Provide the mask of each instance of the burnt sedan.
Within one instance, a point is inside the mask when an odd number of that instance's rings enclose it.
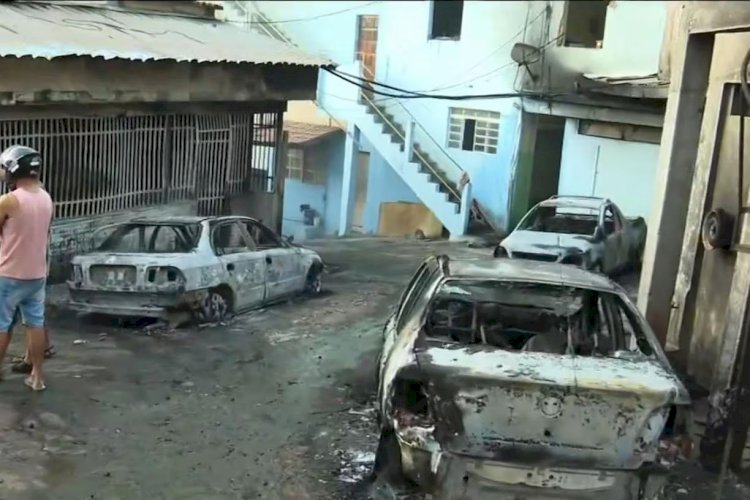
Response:
[[[178,217],[153,220],[140,220],[104,227],[94,235],[95,250],[88,254],[74,257],[68,286],[71,297],[71,308],[83,313],[97,313],[126,317],[148,317],[168,319],[173,312],[189,311],[200,321],[219,321],[229,314],[254,308],[302,292],[319,293],[324,264],[317,253],[295,245],[279,236],[258,221],[250,218],[230,216],[226,217]]]
[[[627,219],[612,201],[603,198],[572,196],[555,196],[538,204],[527,213],[513,232],[496,247],[494,256],[526,259],[569,264],[610,275],[638,267],[642,259],[646,236],[646,223],[641,217]]]
[[[647,323],[620,287],[602,275],[559,264],[503,259],[463,260],[435,257],[424,262],[410,281],[393,316],[387,322],[378,367],[378,397],[381,434],[374,472],[392,483],[412,483],[435,498],[496,499],[588,498],[622,500],[654,498],[664,482],[660,451],[683,442],[689,421],[689,397],[683,384],[677,378]]]

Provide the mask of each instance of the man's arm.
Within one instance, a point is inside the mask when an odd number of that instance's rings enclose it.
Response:
[[[9,216],[17,209],[18,205],[18,200],[12,193],[8,193],[0,196],[0,225],[3,225]]]

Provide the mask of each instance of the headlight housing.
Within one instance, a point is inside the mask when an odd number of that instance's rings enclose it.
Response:
[[[509,257],[509,254],[502,246],[498,245],[495,249],[492,255],[496,258],[505,258]]]

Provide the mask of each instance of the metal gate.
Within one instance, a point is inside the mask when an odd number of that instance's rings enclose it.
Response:
[[[15,143],[37,148],[45,159],[46,167],[43,171],[43,180],[55,202],[56,219],[64,219],[99,215],[134,208],[182,200],[197,200],[200,215],[218,215],[224,213],[226,197],[256,190],[274,193],[282,116],[280,112],[235,114],[166,114],[41,118],[22,120],[0,120],[0,150]]]

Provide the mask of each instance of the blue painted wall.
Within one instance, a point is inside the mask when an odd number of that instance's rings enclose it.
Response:
[[[305,150],[306,161],[314,161],[321,165],[326,173],[326,183],[322,185],[305,183],[295,179],[286,179],[283,203],[283,210],[282,233],[286,236],[294,236],[295,240],[300,241],[309,238],[337,234],[342,182],[344,144],[345,134],[339,134]],[[322,220],[319,234],[315,234],[311,227],[304,225],[303,214],[300,210],[300,206],[306,204],[317,211]]]
[[[393,169],[390,165],[364,137],[360,137],[359,150],[370,153],[367,189],[366,204],[364,214],[364,231],[369,234],[376,234],[378,230],[381,203],[388,202],[405,202],[422,203],[412,190]]]

